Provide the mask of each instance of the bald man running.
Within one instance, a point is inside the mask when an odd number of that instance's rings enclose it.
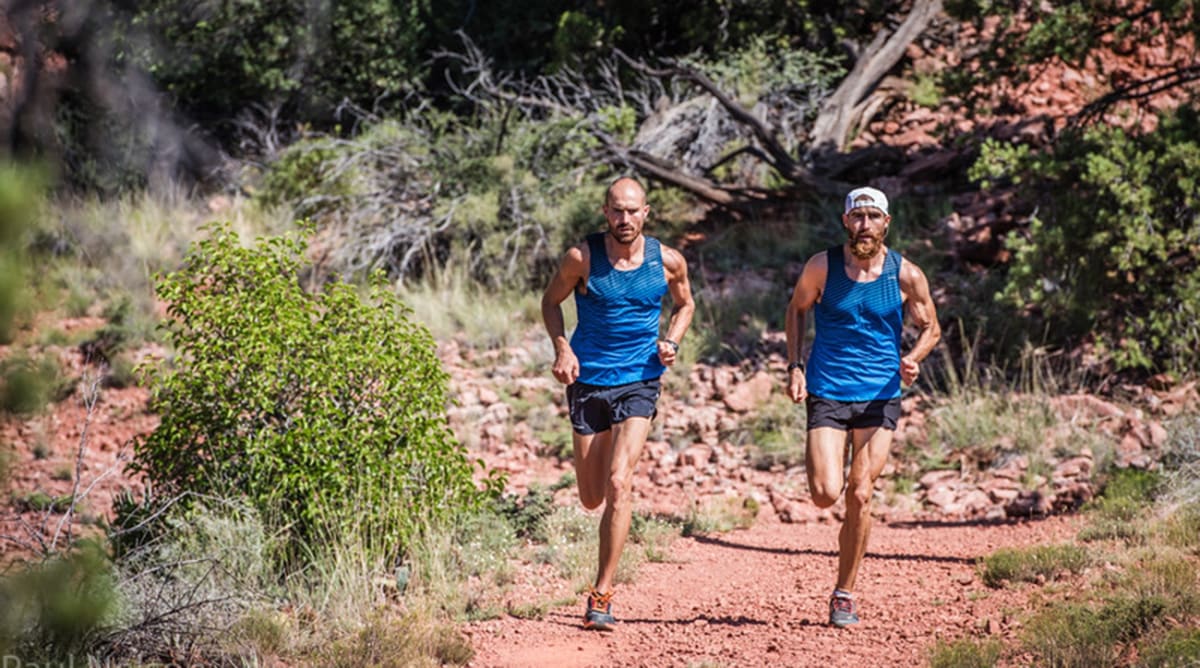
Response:
[[[647,438],[660,392],[660,375],[675,362],[679,344],[689,326],[695,310],[685,260],[679,252],[642,233],[649,210],[644,189],[635,179],[623,177],[610,184],[602,210],[607,222],[607,231],[594,233],[566,253],[544,293],[541,306],[545,326],[555,349],[553,377],[565,384],[573,432],[574,462],[581,503],[590,510],[605,505],[599,527],[599,563],[596,578],[588,596],[583,626],[589,629],[612,631],[615,623],[611,605],[616,568],[630,529],[632,514],[632,477]],[[569,343],[565,335],[562,301],[574,294],[579,322]],[[669,292],[673,305],[665,334],[659,336],[663,297]]]

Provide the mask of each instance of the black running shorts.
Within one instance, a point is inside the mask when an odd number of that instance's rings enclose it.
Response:
[[[610,430],[613,424],[622,422],[631,417],[642,417],[653,418],[656,414],[656,403],[660,395],[661,386],[658,378],[616,386],[598,386],[577,382],[567,386],[567,394],[571,424],[576,433],[588,435]]]
[[[874,427],[895,430],[901,410],[900,398],[859,402],[846,402],[809,395],[806,400],[807,418],[807,426],[809,430],[819,427],[832,427],[845,431],[853,429]]]

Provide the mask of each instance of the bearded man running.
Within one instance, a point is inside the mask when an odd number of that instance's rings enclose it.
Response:
[[[901,384],[910,385],[919,377],[919,365],[940,339],[940,329],[927,280],[920,268],[883,244],[891,222],[887,197],[877,189],[857,187],[846,196],[842,223],[849,237],[845,243],[820,252],[808,260],[796,284],[785,316],[788,362],[787,393],[794,403],[807,402],[806,473],[813,502],[822,509],[833,505],[845,490],[846,515],[840,528],[837,579],[829,604],[829,624],[842,628],[860,621],[852,592],[867,545],[872,521],[870,507],[875,483],[886,463],[900,411]],[[905,313],[919,332],[911,351],[901,357],[901,341]],[[806,365],[801,355],[808,312],[813,312],[815,335]],[[847,441],[852,449],[848,477],[843,473]]]

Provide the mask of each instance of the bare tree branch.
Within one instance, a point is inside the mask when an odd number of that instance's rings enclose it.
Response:
[[[863,51],[852,69],[832,96],[825,100],[820,114],[814,123],[809,154],[829,153],[841,150],[868,102],[868,97],[886,73],[899,62],[909,44],[920,35],[942,8],[942,0],[916,0],[911,11],[894,33],[882,29]]]
[[[1104,95],[1088,104],[1070,119],[1070,125],[1076,127],[1089,124],[1100,118],[1109,108],[1122,101],[1142,99],[1163,91],[1200,80],[1200,64],[1177,69],[1167,73],[1129,84]]]
[[[795,161],[791,155],[779,142],[774,135],[774,131],[760,119],[723,91],[708,77],[695,69],[675,63],[678,73],[693,82],[719,102],[734,119],[751,130],[754,136],[770,157],[769,163],[773,168],[790,181],[815,189],[820,189],[823,184],[812,172]]]

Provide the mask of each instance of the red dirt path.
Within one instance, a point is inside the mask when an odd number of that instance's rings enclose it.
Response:
[[[862,623],[843,631],[826,625],[826,606],[836,567],[836,526],[827,524],[791,525],[779,523],[767,509],[749,530],[676,540],[667,562],[643,564],[634,583],[619,587],[612,606],[621,625],[608,635],[579,628],[583,604],[553,609],[540,621],[507,617],[465,625],[476,653],[470,667],[567,666],[777,666],[868,667],[925,665],[929,649],[937,640],[991,634],[1001,638],[1019,631],[1020,610],[1029,610],[1030,587],[989,589],[979,579],[974,560],[1004,546],[1023,546],[1067,541],[1077,532],[1079,518],[1059,516],[1038,520],[998,523],[877,523],[860,573],[858,598]]]

